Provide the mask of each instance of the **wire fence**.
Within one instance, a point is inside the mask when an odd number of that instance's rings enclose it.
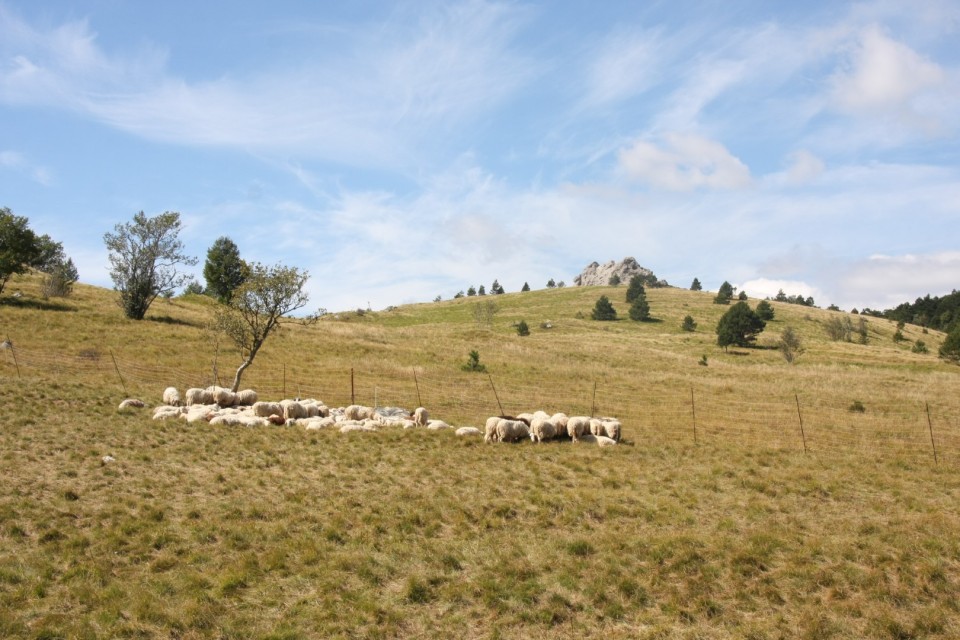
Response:
[[[662,444],[734,443],[750,447],[916,459],[936,464],[960,465],[960,407],[954,397],[934,403],[914,394],[871,399],[867,406],[848,405],[838,397],[791,394],[775,396],[766,391],[732,390],[729,386],[652,389],[638,381],[635,386],[577,379],[529,380],[500,387],[495,377],[485,374],[442,371],[426,367],[404,368],[384,364],[337,370],[300,364],[295,367],[258,365],[245,372],[242,387],[256,389],[261,399],[316,398],[333,407],[360,404],[374,406],[427,407],[432,415],[453,424],[482,426],[488,416],[538,410],[588,416],[614,416],[622,422],[624,438],[637,443]],[[92,351],[73,356],[7,346],[0,354],[0,378],[50,379],[114,386],[119,395],[140,397],[149,403],[159,404],[164,389],[171,385],[181,390],[218,384],[229,387],[233,379],[223,379],[213,367],[195,371],[134,361],[117,355]]]

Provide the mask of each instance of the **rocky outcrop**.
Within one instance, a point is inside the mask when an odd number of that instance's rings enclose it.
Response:
[[[643,267],[632,257],[627,257],[620,261],[611,261],[601,264],[594,262],[584,268],[580,275],[575,278],[573,282],[578,286],[594,286],[601,285],[605,286],[609,284],[612,276],[617,275],[625,287],[636,274],[642,276],[649,286],[669,286],[665,280],[658,280],[652,271]]]

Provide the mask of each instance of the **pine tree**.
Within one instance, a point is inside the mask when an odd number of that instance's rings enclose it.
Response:
[[[525,282],[521,290],[521,292],[528,292],[530,291],[530,287],[528,283],[526,282]]]
[[[491,294],[496,295],[504,294],[506,292],[503,288],[496,279],[495,279],[491,287]]]
[[[619,275],[619,274],[614,273],[610,278],[608,282],[609,286],[619,286],[621,283],[621,279]]]
[[[756,335],[764,329],[766,323],[752,310],[746,302],[740,301],[730,308],[719,321],[716,330],[718,337],[718,345],[725,349],[730,345],[745,347],[750,346],[756,339]]]
[[[477,295],[482,296],[486,295],[486,291],[484,285],[480,285],[479,290],[478,288]]]
[[[555,288],[556,286],[554,279],[550,278],[546,284],[547,289],[548,288]]]
[[[466,295],[469,297],[475,296],[478,294],[477,293],[476,289],[472,286],[470,286],[467,291]]]
[[[775,315],[773,307],[767,300],[764,300],[759,302],[755,310],[756,313],[762,320],[767,321],[773,320]]]
[[[208,251],[206,261],[204,265],[203,274],[207,284],[206,291],[223,303],[228,303],[236,289],[243,283],[247,276],[248,268],[245,262],[241,259],[238,247],[229,237],[223,236],[215,241]]]
[[[522,337],[530,335],[530,330],[528,325],[525,320],[521,320],[517,326],[517,331],[518,335]]]
[[[629,311],[629,317],[635,321],[646,321],[650,319],[650,307],[647,302],[645,294],[641,292],[633,301]]]
[[[958,323],[948,335],[939,350],[939,356],[948,361],[956,363],[960,363],[960,323]]]
[[[683,320],[681,328],[685,331],[692,332],[696,330],[697,323],[691,315],[686,315]]]
[[[715,304],[729,304],[733,296],[734,292],[732,285],[725,280],[720,287],[714,301]]]
[[[645,290],[643,282],[643,277],[639,275],[634,275],[631,279],[626,292],[626,302],[631,303],[640,295],[645,295]]]
[[[597,301],[591,315],[592,319],[600,321],[613,321],[617,319],[617,313],[607,296],[602,295]]]
[[[699,280],[695,277],[692,282],[690,289],[690,290],[695,291],[700,291],[702,290],[702,286]]]

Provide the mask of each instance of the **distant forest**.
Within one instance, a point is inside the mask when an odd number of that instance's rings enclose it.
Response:
[[[889,309],[881,312],[865,309],[860,313],[918,325],[948,332],[960,323],[960,292],[953,290],[950,294],[940,297],[927,295],[923,298],[919,298],[913,303],[903,303],[893,309]]]

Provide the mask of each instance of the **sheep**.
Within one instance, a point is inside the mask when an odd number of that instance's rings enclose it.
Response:
[[[357,405],[351,405],[344,408],[342,414],[344,420],[355,421],[360,420],[360,411],[361,407]]]
[[[213,403],[214,403],[222,407],[230,407],[236,404],[237,400],[236,394],[229,389],[217,386],[210,386],[206,390],[211,396]]]
[[[185,408],[163,405],[162,405],[155,408],[152,419],[157,420],[165,420],[173,418],[179,418],[184,413]]]
[[[426,426],[427,430],[439,430],[452,428],[451,426],[442,420],[433,419],[435,420],[429,420]]]
[[[467,436],[481,435],[480,429],[473,427],[461,427],[456,430],[455,434],[462,437]]]
[[[300,419],[308,417],[306,409],[298,401],[286,399],[279,403],[283,410],[283,416],[287,419]]]
[[[181,398],[178,390],[174,387],[169,387],[164,390],[162,398],[164,405],[173,406],[181,406]]]
[[[488,418],[485,424],[484,439],[485,443],[497,442],[499,440],[497,432],[497,426],[501,418],[498,416],[493,416]]]
[[[214,407],[211,405],[193,405],[184,416],[188,423],[194,423],[202,421],[209,421],[213,416],[213,411]]]
[[[557,430],[554,424],[548,420],[539,415],[534,418],[529,430],[531,441],[535,443],[542,443],[545,439],[549,440],[555,437]]]
[[[282,414],[271,414],[267,419],[269,423],[278,426],[283,426],[286,424],[286,420]]]
[[[557,413],[550,417],[549,421],[554,424],[557,429],[558,435],[562,434],[566,434],[567,428],[567,422],[569,418],[566,414],[562,413]]]
[[[429,422],[429,415],[427,410],[423,407],[417,407],[413,413],[413,419],[415,423],[419,426],[427,426]]]
[[[574,443],[578,441],[580,437],[589,432],[590,424],[590,417],[578,416],[576,417],[570,417],[567,423],[567,433]]]
[[[514,418],[507,418],[517,420],[524,422],[529,427],[535,415],[531,413],[520,413]]]
[[[236,404],[243,406],[253,406],[258,400],[258,395],[256,391],[251,389],[240,390],[236,395]]]
[[[325,417],[321,418],[315,418],[306,420],[304,423],[305,430],[318,430],[330,427],[335,425],[335,419],[331,417]]]
[[[204,390],[199,388],[188,388],[185,394],[185,404],[188,406],[202,404],[206,404],[204,401]]]
[[[283,407],[278,403],[264,402],[260,401],[255,403],[252,407],[253,412],[255,416],[267,418],[272,415],[283,415]]]
[[[352,432],[373,432],[377,431],[376,427],[368,424],[354,421],[347,422],[340,428],[340,432],[345,434]]]
[[[529,436],[529,426],[522,421],[518,420],[513,420],[501,419],[497,424],[497,434],[499,442],[511,442],[521,440]]]
[[[129,408],[145,408],[145,403],[141,400],[134,398],[129,398],[124,400],[120,403],[118,407],[118,412]]]
[[[618,443],[614,440],[602,435],[584,434],[580,439],[581,442],[594,443],[601,447],[614,446]]]
[[[589,423],[589,433],[595,436],[597,435],[601,435],[604,433],[603,429],[602,420],[595,418],[590,418]]]
[[[603,433],[598,435],[604,435],[618,443],[621,439],[621,424],[619,420],[607,418],[609,419],[602,419]]]

